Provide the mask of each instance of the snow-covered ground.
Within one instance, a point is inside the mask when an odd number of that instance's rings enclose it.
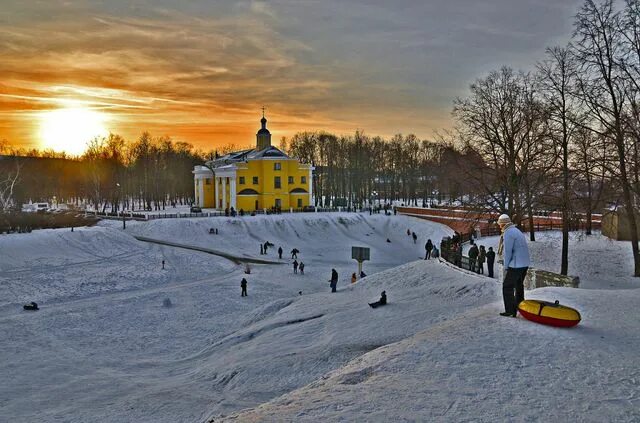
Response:
[[[427,237],[436,242],[451,231],[442,225],[408,217],[341,213],[307,214],[226,218],[173,219],[131,223],[123,233],[118,222],[106,221],[93,228],[54,230],[0,236],[0,326],[4,334],[0,346],[0,412],[1,421],[129,422],[226,421],[523,421],[527,420],[632,421],[640,420],[639,290],[598,290],[547,288],[526,293],[528,297],[556,299],[580,309],[584,321],[575,329],[555,329],[497,315],[502,308],[498,281],[463,273],[435,261],[420,260]],[[240,297],[239,283],[245,267],[213,255],[136,241],[134,235],[221,250],[240,256],[260,257],[259,243],[269,241],[275,244],[265,258],[277,261],[278,245],[285,251],[281,265],[252,265],[247,298]],[[357,267],[350,254],[351,245],[371,247],[371,262],[364,263],[367,277],[352,285],[348,278]],[[602,274],[612,273],[616,248],[600,251]],[[305,275],[293,275],[289,250],[299,248],[299,260],[306,264]],[[330,293],[328,283],[332,266],[341,274],[338,293]],[[372,310],[366,303],[376,300],[384,289],[390,301],[388,306]],[[20,311],[20,304],[34,300],[42,305],[39,312]],[[405,233],[408,228],[420,236],[416,245]],[[165,298],[171,299],[173,307],[162,307]],[[212,226],[219,229],[218,236],[207,233]],[[159,268],[164,257],[167,270]]]

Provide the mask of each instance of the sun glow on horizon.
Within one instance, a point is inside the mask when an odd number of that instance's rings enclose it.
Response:
[[[80,155],[86,150],[88,142],[95,137],[106,137],[109,133],[105,126],[105,122],[109,119],[106,114],[86,108],[78,107],[65,108],[42,113],[40,117],[40,137],[43,148],[58,151],[63,151],[72,155]]]

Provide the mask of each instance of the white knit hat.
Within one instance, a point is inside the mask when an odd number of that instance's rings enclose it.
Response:
[[[511,223],[511,221],[510,217],[506,214],[503,214],[499,216],[498,220],[498,224],[507,224]]]

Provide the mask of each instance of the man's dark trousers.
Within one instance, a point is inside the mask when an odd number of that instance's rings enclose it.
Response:
[[[505,308],[505,312],[515,315],[517,311],[517,307],[521,301],[524,301],[524,280],[527,273],[528,267],[521,268],[507,268],[503,283],[503,297]]]

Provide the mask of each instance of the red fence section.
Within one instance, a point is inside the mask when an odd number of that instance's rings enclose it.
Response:
[[[499,216],[497,213],[485,212],[463,209],[424,208],[412,207],[397,207],[398,213],[422,218],[444,224],[456,231],[460,233],[464,233],[475,232],[476,227],[480,229],[483,235],[499,234],[499,230],[496,223]],[[558,230],[562,228],[562,214],[558,212],[552,212],[544,216],[537,215],[533,217],[533,222],[536,231],[554,230]],[[577,213],[573,215],[570,224],[571,230],[579,230],[586,227],[586,215],[582,213]],[[592,229],[600,229],[602,214],[594,214],[592,217]],[[528,219],[521,221],[521,229],[529,231],[529,226]]]

